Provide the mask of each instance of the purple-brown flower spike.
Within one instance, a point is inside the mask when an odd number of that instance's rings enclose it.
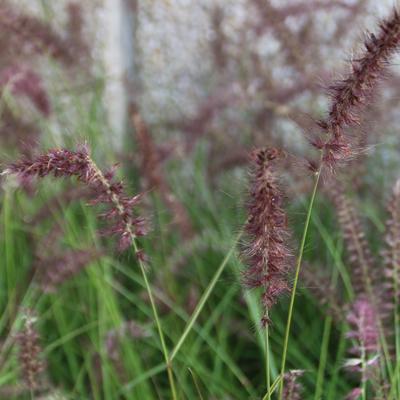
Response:
[[[93,205],[98,204],[108,205],[108,209],[100,217],[106,219],[109,224],[109,228],[102,232],[106,234],[119,236],[119,247],[121,251],[127,249],[135,238],[146,234],[147,230],[145,221],[142,217],[134,215],[133,208],[140,202],[141,196],[139,195],[129,197],[125,195],[123,183],[119,181],[114,181],[114,170],[104,173],[99,169],[91,158],[88,150],[86,146],[82,146],[76,151],[72,151],[64,149],[54,149],[33,159],[24,159],[14,163],[10,164],[4,173],[12,173],[16,174],[23,180],[29,179],[36,176],[41,178],[51,174],[55,177],[75,177],[92,190],[93,197],[89,204]]]
[[[352,329],[348,334],[348,337],[356,340],[359,346],[363,346],[365,354],[376,354],[379,347],[379,332],[377,324],[377,314],[375,309],[366,296],[360,296],[353,304],[351,309],[347,317],[347,321]],[[359,347],[352,350],[358,353]]]
[[[366,296],[360,296],[355,300],[347,317],[347,321],[350,326],[350,330],[347,335],[348,338],[353,340],[355,344],[350,350],[351,358],[347,361],[345,365],[348,370],[361,373],[361,381],[374,380],[379,372],[379,364],[378,360],[379,354],[379,338],[378,317],[376,309],[371,303]],[[350,393],[357,393],[356,389]],[[348,399],[354,398],[349,395]]]
[[[17,334],[16,338],[19,344],[19,357],[21,369],[25,383],[28,389],[33,390],[40,388],[41,382],[40,376],[44,369],[44,363],[40,358],[42,350],[39,341],[39,336],[34,326],[35,318],[30,311],[24,316],[25,320],[25,324],[21,331]]]
[[[3,69],[0,73],[0,92],[5,87],[9,87],[10,91],[15,95],[24,95],[29,98],[34,106],[47,118],[51,112],[51,107],[47,92],[44,88],[40,77],[32,69],[16,65]]]
[[[347,194],[343,183],[339,180],[334,180],[329,190],[336,209],[338,221],[341,229],[348,256],[348,260],[351,267],[352,286],[356,294],[364,294],[368,293],[370,300],[376,304],[375,293],[371,288],[375,282],[379,280],[376,268],[374,268],[374,259],[369,246],[361,219],[356,205]]]
[[[351,391],[346,397],[345,400],[359,400],[361,398],[363,390],[361,389],[363,388],[356,388],[352,390]]]
[[[304,370],[292,370],[284,374],[284,388],[282,398],[284,400],[302,400],[302,392],[303,388],[301,384],[298,382],[298,378],[304,374]]]
[[[287,278],[290,254],[288,247],[289,232],[287,226],[287,217],[282,207],[283,195],[279,187],[278,179],[274,170],[274,166],[277,159],[282,157],[282,153],[274,148],[256,149],[252,154],[252,160],[253,168],[251,178],[251,184],[248,207],[248,219],[244,229],[249,241],[243,252],[248,265],[247,269],[243,272],[244,282],[248,288],[263,288],[262,303],[264,310],[264,315],[261,320],[263,327],[269,323],[268,312],[281,294],[289,289]]]
[[[387,206],[388,210],[389,216],[386,222],[386,233],[385,238],[386,248],[382,254],[385,262],[385,274],[386,280],[384,290],[384,298],[387,308],[393,308],[393,300],[396,299],[400,302],[400,221],[400,179],[398,179],[395,184],[392,191],[392,195]]]
[[[351,64],[351,70],[347,77],[331,85],[330,90],[332,100],[327,118],[318,122],[323,131],[328,134],[327,139],[319,139],[312,141],[312,145],[323,151],[323,162],[332,169],[338,162],[345,161],[354,156],[354,151],[349,140],[345,135],[344,128],[360,123],[360,110],[368,104],[372,93],[383,74],[388,61],[398,49],[400,44],[400,15],[394,10],[391,17],[381,22],[379,32],[375,34],[371,33],[365,41],[365,52],[359,58],[355,58]]]

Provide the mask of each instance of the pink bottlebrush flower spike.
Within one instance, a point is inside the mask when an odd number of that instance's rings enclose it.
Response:
[[[260,287],[263,289],[262,302],[264,309],[264,315],[262,319],[262,326],[269,324],[268,311],[276,301],[279,295],[288,290],[287,276],[289,265],[289,258],[290,254],[287,244],[289,233],[287,227],[287,217],[282,207],[283,195],[279,188],[278,181],[274,169],[274,163],[281,155],[279,150],[272,148],[253,151],[252,158],[253,168],[251,182],[250,196],[248,207],[248,218],[245,228],[249,241],[244,251],[244,255],[247,261],[248,267],[243,273],[245,285],[250,288]]]
[[[379,344],[379,338],[378,317],[376,309],[371,303],[366,296],[361,295],[355,300],[347,317],[347,321],[350,326],[350,330],[347,335],[348,338],[353,340],[355,344],[349,351],[351,357],[346,362],[345,367],[350,371],[361,374],[361,382],[371,381],[376,380],[379,373],[379,363],[378,361],[380,353]],[[355,399],[361,388],[356,388],[348,394],[348,399]]]

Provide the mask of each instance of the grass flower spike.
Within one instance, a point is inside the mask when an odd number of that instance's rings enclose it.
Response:
[[[32,391],[40,388],[41,383],[40,376],[44,369],[44,362],[40,359],[42,351],[39,341],[39,336],[34,326],[35,318],[30,311],[24,316],[25,320],[24,326],[21,331],[17,334],[16,338],[19,344],[19,354],[20,366],[26,386]]]
[[[398,50],[400,42],[400,16],[395,9],[390,18],[381,22],[379,31],[376,35],[371,33],[365,41],[365,51],[363,55],[352,60],[350,73],[343,79],[337,81],[329,87],[332,101],[326,118],[317,123],[327,135],[327,139],[319,138],[312,141],[312,145],[323,152],[323,163],[332,169],[338,163],[347,161],[355,156],[355,150],[352,145],[350,138],[345,136],[345,128],[360,124],[360,111],[368,104],[374,89],[384,73],[388,60]]]
[[[278,179],[274,170],[274,165],[277,158],[281,157],[280,151],[274,148],[255,150],[252,155],[253,168],[248,208],[248,220],[244,229],[250,240],[243,252],[249,267],[243,272],[245,285],[250,288],[263,288],[262,303],[264,310],[264,315],[262,319],[262,326],[269,324],[268,311],[277,300],[280,294],[289,290],[287,279],[289,265],[290,252],[288,246],[289,233],[287,227],[287,217],[282,207],[283,195],[279,187]]]
[[[86,146],[82,146],[76,151],[72,151],[64,149],[54,149],[33,159],[26,159],[10,164],[5,173],[16,173],[23,181],[36,176],[42,178],[51,174],[56,177],[75,177],[81,182],[88,186],[92,190],[93,196],[90,205],[103,204],[108,206],[108,210],[99,216],[109,221],[110,225],[103,233],[106,234],[119,236],[119,246],[120,250],[124,250],[128,248],[132,242],[133,238],[145,235],[146,231],[146,227],[145,220],[141,217],[134,215],[133,209],[140,201],[140,195],[129,197],[124,194],[124,188],[122,182],[113,180],[114,174],[114,170],[104,173],[98,168],[90,157],[89,152]]]

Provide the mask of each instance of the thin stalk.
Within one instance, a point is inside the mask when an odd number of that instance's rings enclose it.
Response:
[[[362,373],[361,377],[362,393],[362,400],[366,400],[366,375],[365,377],[366,371],[366,355],[364,343],[362,341],[361,346],[361,363]]]
[[[204,307],[217,282],[225,268],[228,262],[235,250],[237,242],[238,242],[243,232],[240,232],[231,248],[225,257],[217,270],[208,286],[202,296],[187,324],[185,329],[170,355],[168,362],[171,363],[179,351],[193,327],[197,319]]]
[[[332,372],[327,390],[325,390],[326,400],[337,400],[337,389],[338,383],[340,379],[339,377],[339,373],[342,369],[343,365],[343,360],[347,342],[346,333],[348,329],[347,325],[343,323],[341,326],[339,342],[336,349],[335,354],[335,364],[333,368],[333,372]]]
[[[395,368],[393,376],[394,376],[393,380],[391,382],[391,389],[389,395],[388,400],[396,399],[395,394],[397,386],[399,382],[400,374],[400,360],[397,360],[396,368]]]
[[[139,265],[150,301],[153,314],[161,344],[162,350],[167,367],[168,378],[173,400],[177,400],[177,396],[172,368],[172,366],[169,360],[169,356],[157,309],[155,303],[151,287],[148,280],[146,272],[146,267],[140,257],[137,257]],[[124,215],[124,209],[117,195],[111,191],[110,182],[105,177],[94,161],[90,158],[88,158],[88,164],[94,172],[94,174],[102,184],[106,190],[112,202],[120,215]],[[132,222],[127,223],[125,228],[129,234],[135,254],[139,254],[139,249],[136,242],[136,237],[132,230]]]
[[[177,400],[177,396],[176,391],[171,362],[170,362],[167,348],[158,313],[155,303],[151,287],[148,280],[144,263],[138,257],[138,261],[146,288],[150,301],[153,314],[157,328],[159,337],[161,344],[162,350],[167,367],[168,378],[172,395],[173,400]],[[134,238],[132,241],[133,248],[136,254],[139,250],[135,240]]]
[[[191,368],[188,368],[189,371],[191,375],[195,385],[196,389],[197,392],[200,400],[204,400],[204,399],[201,392],[199,384],[197,378]]]
[[[315,395],[313,400],[320,400],[323,392],[323,385],[326,363],[327,353],[332,323],[332,317],[328,316],[325,320],[323,337],[321,347],[321,353],[317,379]]]
[[[270,400],[270,388],[271,384],[270,379],[270,363],[269,344],[269,328],[268,323],[265,328],[265,352],[266,372],[266,378],[267,396],[267,400]]]
[[[274,380],[270,388],[265,395],[262,400],[268,400],[274,392],[276,388],[282,379],[280,375]]]
[[[320,400],[322,396],[323,392],[323,388],[324,378],[327,360],[329,341],[331,332],[332,324],[333,317],[330,315],[325,319],[323,336],[321,346],[320,361],[318,369],[318,373],[315,393],[314,400]],[[334,288],[337,283],[339,270],[337,268],[333,271],[331,283]]]
[[[400,325],[399,310],[399,277],[400,279],[399,271],[400,265],[399,261],[396,256],[397,256],[397,252],[393,252],[393,258],[392,262],[394,267],[393,277],[394,291],[394,311],[395,343],[396,369],[398,369],[400,362],[400,328],[399,323]],[[397,380],[396,384],[392,383],[392,385],[398,393],[398,396],[400,396],[400,386],[399,381],[395,372],[393,375]]]
[[[286,362],[289,338],[290,331],[295,298],[299,276],[308,230],[310,223],[312,212],[313,207],[319,182],[323,165],[321,161],[319,168],[315,176],[315,181],[309,205],[300,246],[298,258],[297,259],[295,276],[290,302],[287,322],[284,343],[282,360],[281,367],[281,371],[280,375],[281,377],[279,391],[279,400],[283,399],[284,377]]]

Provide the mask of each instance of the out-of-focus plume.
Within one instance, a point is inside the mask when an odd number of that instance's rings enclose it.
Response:
[[[131,109],[132,119],[136,134],[136,138],[140,152],[141,162],[141,173],[145,183],[144,191],[154,190],[158,191],[162,199],[170,211],[173,217],[173,222],[179,227],[182,237],[187,238],[193,235],[193,230],[189,216],[184,206],[176,197],[172,191],[165,175],[159,150],[157,144],[155,143],[151,134],[137,107],[132,104]]]
[[[22,328],[16,336],[19,346],[19,357],[20,365],[24,381],[28,389],[33,391],[41,388],[42,382],[41,375],[45,367],[44,361],[42,359],[42,350],[39,341],[39,335],[34,325],[35,325],[36,319],[31,311],[28,311],[24,316],[24,324]]]

